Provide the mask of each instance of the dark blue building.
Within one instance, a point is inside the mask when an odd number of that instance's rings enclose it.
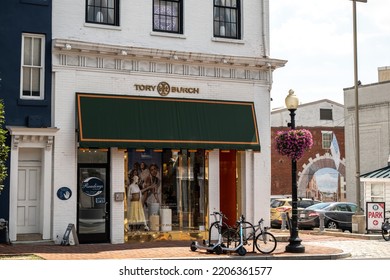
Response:
[[[47,179],[45,173],[51,173],[47,170],[48,164],[44,150],[50,148],[52,139],[51,118],[51,83],[52,66],[51,51],[52,29],[52,0],[8,0],[2,2],[0,10],[0,69],[0,97],[4,102],[5,108],[6,128],[10,131],[7,143],[11,148],[10,155],[7,163],[9,175],[4,183],[5,187],[0,196],[0,217],[9,221],[10,241],[16,241],[19,234],[38,234],[43,235],[42,229],[43,217],[41,210],[45,199],[44,183]],[[0,234],[0,242],[4,242],[6,238],[4,230]]]

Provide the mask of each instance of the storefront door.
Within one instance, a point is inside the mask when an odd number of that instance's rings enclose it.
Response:
[[[222,212],[228,218],[226,222],[231,226],[234,226],[236,221],[238,217],[237,213],[238,209],[237,196],[237,184],[236,155],[236,151],[232,150],[220,152],[220,183],[221,187],[220,192],[220,208]]]
[[[30,162],[30,164],[24,162],[24,166],[19,166],[18,175],[18,195],[17,208],[18,234],[22,234],[39,233],[40,217],[40,191],[41,185],[40,181],[41,173],[41,167],[34,162]]]
[[[79,171],[78,201],[78,224],[77,228],[78,232],[78,236],[80,243],[106,243],[110,242],[110,230],[109,226],[110,222],[109,187],[108,181],[109,168],[101,164],[79,164],[78,173]]]

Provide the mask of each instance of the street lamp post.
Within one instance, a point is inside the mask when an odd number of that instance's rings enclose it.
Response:
[[[353,39],[354,61],[354,86],[355,108],[355,157],[356,171],[355,175],[356,193],[356,201],[358,206],[358,210],[352,218],[352,226],[357,225],[358,229],[353,227],[353,232],[360,232],[364,230],[364,216],[361,210],[362,206],[361,198],[360,177],[360,148],[359,115],[359,102],[358,89],[359,85],[358,76],[358,68],[357,45],[357,31],[356,8],[356,2],[360,2],[367,3],[367,0],[351,0],[353,5]]]
[[[298,220],[297,199],[298,201],[297,194],[297,177],[296,179],[297,171],[297,167],[296,160],[292,158],[292,214],[290,226],[291,226],[290,230],[290,234],[289,243],[285,249],[286,252],[297,253],[302,253],[305,251],[305,247],[301,243],[302,240],[299,238],[298,231]],[[291,129],[295,129],[295,112],[298,107],[299,103],[299,99],[295,96],[294,91],[290,89],[288,95],[285,100],[286,107],[290,111],[290,115],[291,121],[288,125]]]

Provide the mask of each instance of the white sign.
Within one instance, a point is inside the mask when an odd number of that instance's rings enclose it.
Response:
[[[385,203],[383,202],[367,202],[366,209],[366,218],[367,230],[381,230],[381,226],[384,221],[385,213]]]

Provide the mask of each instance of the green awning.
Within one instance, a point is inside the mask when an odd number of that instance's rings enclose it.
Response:
[[[259,152],[260,146],[253,102],[238,102],[190,99],[162,98],[152,98],[136,96],[110,95],[76,93],[76,99],[79,141],[80,147],[94,147],[105,148],[109,147],[130,148],[160,148],[215,149],[213,148],[242,150],[251,149]]]

